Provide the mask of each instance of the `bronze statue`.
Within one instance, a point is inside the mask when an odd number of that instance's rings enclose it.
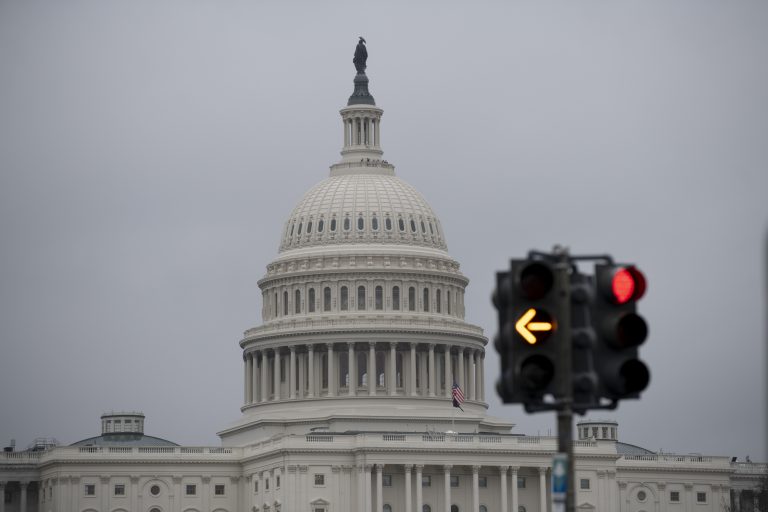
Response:
[[[366,69],[366,62],[368,56],[366,46],[365,47],[366,42],[364,38],[360,35],[359,41],[356,47],[354,55],[353,62],[358,74],[364,74]]]

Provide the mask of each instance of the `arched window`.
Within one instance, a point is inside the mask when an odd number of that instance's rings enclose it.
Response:
[[[320,219],[318,223],[318,233],[322,233],[324,228],[324,220],[322,219]]]
[[[394,286],[392,290],[392,306],[393,310],[400,310],[400,289],[398,286]]]
[[[446,293],[446,300],[447,312],[450,316],[451,312],[451,294],[449,289]]]
[[[288,292],[284,290],[283,297],[283,315],[288,315]]]
[[[307,226],[307,234],[311,233],[312,231],[312,226],[313,224],[311,220],[309,220]]]
[[[405,224],[403,219],[399,217],[398,222],[398,226],[400,231],[403,232],[405,231]]]
[[[411,232],[414,233],[416,232],[416,224],[414,220],[412,219],[410,219],[410,222]]]
[[[380,286],[376,286],[375,289],[375,309],[378,310],[382,310],[383,308],[383,288]]]
[[[357,290],[357,310],[366,310],[366,293],[365,286],[359,286]]]
[[[344,311],[348,310],[348,289],[346,286],[342,286],[340,292],[340,310]]]
[[[297,234],[300,235],[301,235],[302,231],[303,222],[300,222],[298,228]]]
[[[331,311],[331,291],[330,287],[325,287],[323,293],[323,310],[326,311]]]
[[[392,223],[390,217],[386,217],[385,220],[385,228],[387,231],[391,231],[392,227]]]
[[[361,216],[359,216],[357,222],[357,227],[358,231],[362,231],[364,228],[364,218]]]
[[[350,220],[349,217],[345,217],[344,221],[343,226],[344,231],[349,231],[351,226]]]
[[[372,226],[372,230],[377,231],[378,231],[379,227],[378,220],[376,216],[373,216],[372,220],[371,221]]]
[[[425,287],[423,290],[423,311],[428,312],[429,312],[429,289]]]
[[[273,312],[273,316],[276,317],[277,317],[278,311],[278,295],[276,291],[274,294]]]
[[[437,290],[436,291],[436,298],[435,305],[436,311],[437,313],[441,313],[441,290],[439,289]]]
[[[430,234],[433,235],[434,235],[434,230],[432,222],[431,221],[429,222]]]
[[[313,313],[311,312],[315,312],[315,290],[314,288],[310,288],[308,294],[308,312]]]
[[[415,293],[415,288],[413,287],[409,287],[408,304],[409,311],[415,311],[416,304]]]
[[[295,222],[296,221],[292,222],[290,230],[290,236],[293,236],[295,228]]]
[[[336,219],[335,217],[331,219],[330,226],[330,230],[331,232],[335,232],[336,230]]]
[[[421,220],[420,223],[422,233],[426,233],[426,229],[425,224],[423,220]]]

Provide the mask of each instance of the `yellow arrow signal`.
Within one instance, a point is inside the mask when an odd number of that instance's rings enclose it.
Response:
[[[533,318],[537,315],[537,310],[533,308],[530,308],[519,318],[515,325],[516,330],[528,343],[532,345],[536,344],[538,340],[532,332],[548,332],[554,330],[551,322],[532,322]]]

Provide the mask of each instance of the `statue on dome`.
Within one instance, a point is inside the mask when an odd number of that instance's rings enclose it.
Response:
[[[361,36],[359,36],[359,41],[356,47],[354,55],[353,62],[358,74],[364,74],[366,69],[366,63],[368,55],[367,52],[365,39]]]

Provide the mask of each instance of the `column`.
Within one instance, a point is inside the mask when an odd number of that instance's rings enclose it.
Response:
[[[27,512],[27,494],[29,482],[20,482],[20,512]],[[3,500],[4,502],[4,494],[2,494]]]
[[[472,498],[473,506],[472,511],[475,512],[479,510],[479,471],[482,466],[476,465],[472,465]]]
[[[290,349],[289,377],[289,399],[296,399],[296,388],[295,390],[296,382],[296,350],[295,346],[291,346]]]
[[[298,385],[297,396],[304,399],[307,393],[306,372],[306,365],[307,353],[298,353],[297,356],[298,381]]]
[[[367,512],[372,512],[372,486],[371,471],[372,467],[369,463],[364,466],[364,483],[365,501],[364,510]]]
[[[314,345],[310,344],[308,346],[308,358],[307,362],[308,370],[308,392],[307,396],[310,398],[314,397],[315,391],[314,366]]]
[[[472,350],[470,357],[471,357],[470,364],[470,379],[472,384],[471,388],[470,399],[473,400],[477,400],[478,392],[477,375],[478,377],[477,364],[477,352]]]
[[[338,380],[335,369],[334,360],[334,355],[333,344],[330,342],[327,346],[328,354],[327,352],[328,362],[327,366],[328,374],[328,396],[335,396],[336,381]]]
[[[687,483],[684,484],[685,494],[685,508],[686,512],[690,512],[692,508],[693,498],[694,500],[693,489],[693,484]],[[628,503],[629,499],[629,496],[626,496]]]
[[[5,512],[5,491],[6,483],[8,482],[0,481],[0,512]]]
[[[435,374],[435,354],[434,350],[435,344],[431,343],[429,345],[428,362],[429,384],[429,388],[428,395],[433,398],[435,395],[436,375]]]
[[[268,373],[267,369],[268,361],[266,351],[261,351],[261,363],[260,367],[261,379],[261,401],[265,403],[268,399],[268,395],[267,393],[268,389],[267,382]]]
[[[376,395],[377,379],[377,375],[375,353],[375,342],[369,342],[369,357],[367,373],[368,381],[368,391],[370,396]]]
[[[428,359],[427,357],[420,357],[419,362],[417,370],[419,378],[420,390],[420,396],[427,396],[428,392],[428,384],[427,379],[428,367]],[[423,356],[428,355],[425,353],[423,353]]]
[[[380,119],[377,119],[375,125],[376,123],[375,136],[375,144],[378,148],[380,145]],[[417,511],[420,512],[422,511]]]
[[[410,396],[417,396],[416,379],[416,350],[417,344],[412,342],[410,345],[410,367],[409,378]],[[416,512],[421,512],[420,510]]]
[[[251,395],[252,383],[252,368],[253,362],[251,354],[246,354],[244,357],[244,365],[245,369],[244,382],[244,401],[246,404],[251,403],[252,399]]]
[[[468,349],[467,353],[467,357],[465,362],[467,369],[466,376],[466,380],[467,388],[465,391],[465,396],[467,400],[474,400],[475,392],[475,373],[473,351]]]
[[[411,490],[412,478],[412,471],[413,465],[409,464],[404,465],[405,481],[405,512],[412,512],[412,494]]]
[[[543,512],[547,511],[546,482],[546,474],[547,468],[543,467],[538,467],[539,475],[539,511]]]
[[[666,486],[666,484],[662,482],[657,484],[657,488],[659,493],[658,501],[659,505],[659,512],[667,512]],[[713,501],[717,507],[719,504],[719,499]],[[598,478],[600,478],[600,472],[598,472]],[[604,495],[605,491],[603,490],[602,494]],[[604,479],[604,471],[603,474],[603,481]],[[605,485],[602,486],[605,487]]]
[[[382,464],[375,464],[376,478],[376,502],[374,510],[379,511],[383,511],[383,474],[382,476],[383,468]]]
[[[109,488],[109,477],[100,477],[101,488],[99,497],[101,502],[101,510],[108,510]]]
[[[511,467],[511,472],[512,502],[512,511],[517,512],[519,507],[518,500],[518,467]]]
[[[252,365],[251,370],[251,392],[252,402],[256,403],[260,401],[259,395],[260,389],[259,383],[260,381],[257,352],[251,352],[251,361]]]
[[[416,489],[416,512],[422,512],[423,508],[422,485],[422,475],[423,465],[416,465],[416,479],[415,483]]]
[[[479,365],[480,380],[479,384],[480,394],[479,400],[485,401],[484,376],[484,366],[485,354],[482,350],[479,358],[480,366]]]
[[[508,466],[499,466],[500,480],[500,512],[508,512],[507,499],[507,472],[509,468]]]
[[[458,381],[459,386],[462,390],[462,392],[466,392],[465,382],[464,375],[464,359],[463,355],[464,351],[464,348],[460,347],[458,349],[458,359],[457,363]]]
[[[451,471],[452,465],[443,465],[444,473],[444,494],[445,512],[451,512],[451,492],[450,481]]]
[[[344,130],[344,145],[345,147],[349,145],[349,127],[347,119],[343,120]]]
[[[281,374],[281,358],[280,354],[279,349],[274,349],[274,369],[273,373],[274,377],[274,393],[273,400],[280,400]]]
[[[387,385],[390,396],[395,396],[396,392],[396,342],[390,342],[389,366],[389,370],[387,380]]]
[[[357,375],[356,367],[355,346],[353,342],[348,343],[348,366],[349,378],[348,395],[352,396],[356,395]]]
[[[445,388],[444,393],[446,398],[451,398],[452,394],[452,388],[453,380],[451,374],[451,357],[450,346],[446,344],[445,349],[444,369],[445,377]]]

